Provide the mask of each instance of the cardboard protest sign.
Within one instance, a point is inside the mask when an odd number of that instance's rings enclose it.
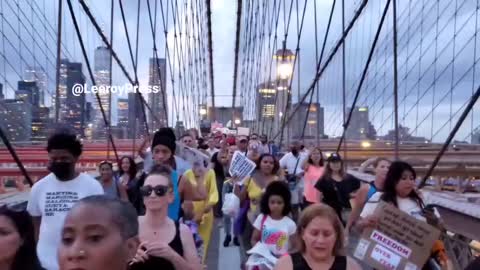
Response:
[[[250,129],[245,127],[237,127],[237,135],[240,136],[249,136],[250,134]]]
[[[401,270],[420,270],[426,262],[430,255],[431,248],[436,240],[439,239],[440,231],[432,226],[405,213],[394,206],[381,201],[375,210],[375,215],[379,217],[379,223],[377,227],[365,229],[359,242],[354,252],[354,257],[363,261],[376,269]]]
[[[230,175],[239,177],[240,178],[244,178],[248,176],[252,173],[256,166],[256,164],[245,156],[245,155],[239,152],[235,152],[232,158],[231,164],[229,170]]]

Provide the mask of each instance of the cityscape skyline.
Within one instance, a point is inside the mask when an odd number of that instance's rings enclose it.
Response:
[[[409,128],[410,136],[441,142],[445,139],[466,103],[475,83],[477,61],[470,61],[474,42],[474,31],[464,26],[474,24],[473,7],[471,3],[454,6],[448,3],[421,3],[413,5],[400,2],[398,8],[399,78],[399,103],[400,124]],[[18,8],[8,3],[2,6],[2,14],[10,14],[0,18],[5,25],[0,31],[8,40],[0,45],[0,81],[5,99],[15,98],[18,81],[35,81],[40,92],[39,101],[49,108],[50,117],[55,115],[56,46],[56,5],[48,3],[43,7],[35,1],[19,2]],[[199,89],[193,83],[205,80],[209,75],[206,70],[197,71],[189,84],[182,85],[180,79],[192,75],[181,68],[189,67],[196,62],[205,62],[204,51],[186,50],[179,57],[180,47],[201,37],[191,33],[191,39],[174,37],[175,30],[181,33],[192,30],[183,26],[174,27],[170,18],[166,23],[165,35],[157,34],[157,57],[164,60],[160,73],[165,73],[164,80],[168,110],[168,124],[173,126],[178,118],[187,128],[193,126],[198,113],[196,109],[188,110],[186,104],[201,102],[209,107],[210,97],[206,94],[209,82]],[[324,133],[331,136],[340,136],[342,132],[341,116],[343,103],[350,108],[374,35],[375,27],[365,28],[369,20],[373,20],[370,24],[378,23],[383,2],[368,4],[354,27],[364,27],[364,34],[354,30],[346,43],[346,100],[342,101],[340,52],[333,58],[331,66],[320,79],[318,85],[319,106],[324,109]],[[357,107],[369,107],[369,120],[379,136],[387,136],[394,125],[391,92],[392,73],[389,68],[392,62],[391,24],[386,24],[374,53],[372,63],[359,97]],[[231,106],[231,93],[234,43],[222,41],[234,39],[235,25],[231,18],[235,16],[235,10],[224,1],[215,1],[212,7],[214,66],[216,90],[216,107]],[[307,7],[304,34],[301,38],[301,51],[292,78],[290,93],[292,105],[297,103],[308,87],[315,69],[315,50],[313,12],[318,10],[319,24],[318,38],[320,42],[325,34],[328,11],[333,1],[323,1],[314,10],[311,2]],[[260,105],[251,105],[255,84],[265,81],[274,81],[276,64],[271,55],[265,54],[264,69],[261,76],[243,77],[251,67],[244,52],[240,56],[237,101],[234,107],[243,107],[245,111],[242,117],[246,121],[252,120]],[[95,76],[102,85],[109,76],[110,54],[95,29],[78,3],[74,3],[73,8],[79,17],[81,33],[84,37],[88,59],[93,65]],[[110,3],[104,2],[89,3],[105,35],[109,38],[112,29],[113,33],[112,46],[132,78],[134,68],[126,42],[121,16],[115,16],[111,26],[107,17],[98,10],[108,10]],[[140,9],[140,33],[131,34],[131,41],[139,34],[142,40],[138,49],[138,79],[141,85],[150,84],[153,39],[148,31],[150,27],[147,8]],[[82,64],[81,69],[87,85],[91,85],[85,62],[68,12],[64,12],[63,17],[61,56],[64,61]],[[458,140],[474,140],[473,131],[478,129],[480,118],[472,116],[478,111],[478,103],[458,134]],[[338,7],[333,14],[332,22],[334,26],[326,42],[325,53],[331,51],[341,35],[341,13]],[[61,76],[65,74],[64,65],[60,69],[60,117],[66,117],[67,90]],[[86,95],[83,104],[90,102],[97,129],[103,129],[97,103],[93,95]],[[104,99],[103,103],[111,107],[111,121],[114,126],[119,124],[118,116],[117,99],[129,97],[114,95],[110,104]],[[120,85],[128,81],[115,60],[112,66],[112,84]],[[285,47],[295,52],[296,40],[295,29],[300,26],[292,19]],[[346,10],[346,21],[351,20],[360,3],[356,2]],[[131,30],[136,22],[135,16],[126,16],[126,23]],[[458,14],[457,28],[447,15],[451,13]],[[151,105],[156,105],[155,95],[143,95]],[[127,14],[136,8],[136,3],[126,3]],[[407,20],[409,14],[420,14],[422,19]],[[423,12],[433,12],[438,9],[438,16],[423,16]],[[278,40],[276,47],[268,48],[270,53],[279,49],[282,42]],[[296,17],[303,4],[293,9],[292,18]],[[20,31],[11,26],[19,24],[21,19],[28,23],[19,25]],[[193,116],[189,122],[185,116],[185,110]],[[285,28],[277,27],[278,34],[284,34]],[[32,10],[32,16],[23,16],[26,10]],[[97,52],[101,47],[104,56],[98,56]],[[279,25],[286,24],[279,15]],[[173,90],[178,96],[174,102]],[[267,41],[262,48],[267,51]],[[388,12],[387,21],[393,16]],[[175,51],[178,58],[171,58]],[[148,122],[153,118],[147,113]],[[275,109],[285,106],[276,104]],[[195,91],[193,95],[186,91]]]

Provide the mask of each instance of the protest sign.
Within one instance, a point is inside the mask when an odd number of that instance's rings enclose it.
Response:
[[[229,170],[230,175],[238,177],[241,179],[246,177],[248,176],[252,173],[256,166],[256,164],[245,156],[245,155],[239,152],[235,152],[232,158],[231,164]]]
[[[440,235],[440,231],[432,226],[405,213],[394,206],[384,202],[380,202],[375,210],[375,214],[379,220],[377,227],[365,229],[359,242],[354,252],[354,257],[363,261],[376,269],[407,270],[420,270],[426,262],[430,255],[431,248]]]
[[[250,134],[250,129],[245,127],[237,127],[237,135],[240,136],[249,136]]]

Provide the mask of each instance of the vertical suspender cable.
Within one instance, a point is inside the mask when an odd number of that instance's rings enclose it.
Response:
[[[323,66],[319,61],[317,64],[315,75],[307,90],[301,99],[300,103],[305,101],[308,96],[315,88],[316,84],[323,74],[328,67],[334,57],[345,40],[351,30],[362,13],[368,1],[369,0],[364,0],[360,5],[353,17],[346,28],[340,39],[338,40],[329,54]],[[295,113],[299,110],[300,106],[297,106],[289,116],[285,123],[288,124],[292,120]],[[282,132],[278,132],[273,136],[272,140],[276,139],[280,134]]]
[[[320,122],[318,118],[318,117],[320,113],[320,108],[319,103],[320,105],[319,94],[319,86],[320,85],[316,84],[315,90],[316,92],[317,112],[317,123],[316,142],[316,146],[319,147],[320,145]],[[315,33],[315,58],[317,63],[319,59],[318,56],[318,35],[317,12],[317,8],[316,1],[314,1],[314,13]]]
[[[208,47],[210,63],[210,83],[211,97],[212,107],[215,108],[215,98],[214,82],[213,55],[213,51],[212,36],[211,15],[211,5],[210,0],[206,0],[207,18],[207,23]],[[215,120],[215,109],[214,110],[213,108],[211,118],[212,116],[212,120]]]
[[[74,25],[83,55],[84,56],[88,71],[93,85],[96,85],[96,83],[90,64],[86,50],[84,45],[83,40],[73,9],[72,5],[71,0],[67,0],[67,2],[72,20]],[[96,98],[100,108],[104,122],[105,126],[108,130],[109,139],[112,145],[115,154],[116,162],[119,162],[119,158],[113,138],[109,129],[109,125],[107,117],[104,109],[98,92],[96,92]]]
[[[346,132],[346,125],[345,127],[346,119],[346,59],[345,55],[346,51],[345,44],[344,42],[342,45],[342,85],[343,107],[343,118],[344,132]],[[345,0],[342,0],[342,32],[346,31],[345,30]],[[343,160],[347,160],[347,140],[345,139],[343,146],[344,153]]]
[[[109,99],[108,108],[108,127],[107,132],[109,132],[111,137],[111,122],[112,116],[111,118],[112,108],[112,98],[111,91],[109,91],[108,94],[108,101]],[[111,0],[111,6],[110,35],[110,43],[113,47],[113,30],[114,10],[114,1],[116,0]],[[110,52],[109,63],[109,84],[111,87],[112,83],[112,55]],[[107,161],[110,157],[110,144],[108,140],[107,141]]]
[[[56,86],[55,107],[55,123],[59,123],[60,97],[60,93],[59,88],[60,78],[61,56],[61,41],[62,35],[61,37],[62,21],[62,0],[58,0],[58,9],[59,7],[58,13],[58,17],[57,21],[58,25],[57,30],[57,53],[56,74]]]
[[[393,88],[394,94],[394,98],[395,128],[395,160],[399,160],[399,137],[398,114],[398,87],[397,54],[397,23],[396,4],[396,0],[393,0],[393,55],[393,59],[394,63],[393,67],[394,83]]]
[[[236,31],[235,47],[234,52],[234,71],[233,78],[232,109],[232,124],[234,123],[235,119],[235,107],[236,95],[238,67],[239,50],[240,44],[241,26],[242,4],[242,0],[238,0],[237,3],[237,10]]]
[[[478,100],[480,96],[480,87],[478,87],[476,91],[472,96],[469,103],[465,109],[454,127],[450,133],[447,139],[443,145],[441,149],[435,158],[432,164],[419,185],[419,189],[425,186],[427,180],[433,172],[439,161],[449,146],[458,131]]]
[[[342,136],[340,139],[336,152],[338,153],[346,135],[346,131],[348,127],[360,93],[363,83],[365,80],[371,60],[372,60],[375,49],[378,42],[379,37],[388,11],[391,0],[388,0],[386,4],[380,21],[377,30],[367,61],[363,70],[362,76],[355,95],[352,105],[350,109],[346,123],[344,124],[344,128]]]

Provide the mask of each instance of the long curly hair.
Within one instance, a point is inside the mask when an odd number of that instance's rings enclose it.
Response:
[[[15,228],[22,239],[22,243],[17,251],[14,259],[12,265],[12,270],[34,270],[43,269],[40,263],[37,255],[34,234],[34,227],[31,216],[29,214],[25,209],[14,210],[9,207],[5,206],[0,206],[0,216],[3,216],[9,219],[14,224]]]

